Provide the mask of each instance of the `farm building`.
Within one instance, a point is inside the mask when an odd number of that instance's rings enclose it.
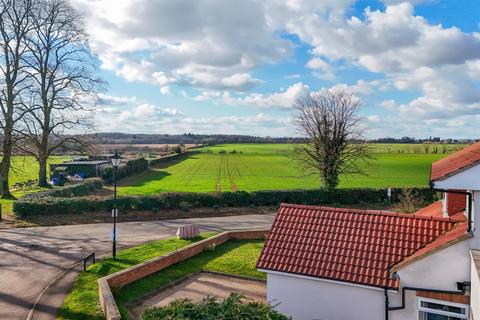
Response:
[[[279,311],[295,319],[321,319],[336,320],[361,319],[378,320],[382,319],[407,320],[443,319],[447,320],[470,319],[480,320],[480,167],[480,143],[476,143],[433,164],[430,178],[432,188],[442,192],[444,199],[413,214],[285,204],[280,207],[257,264],[258,269],[267,273],[267,299]]]
[[[96,177],[100,177],[105,169],[113,167],[110,160],[80,160],[78,161],[68,161],[63,163],[50,165],[51,178],[58,178],[60,175],[69,176],[79,175],[85,178]]]

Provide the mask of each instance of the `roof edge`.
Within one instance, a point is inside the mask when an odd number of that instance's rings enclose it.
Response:
[[[379,288],[384,289],[387,288],[384,286],[378,285],[365,284],[365,283],[351,281],[335,279],[336,278],[323,277],[319,277],[297,272],[288,272],[265,268],[264,267],[260,268],[257,267],[257,269],[279,273],[281,273],[289,275],[295,275],[307,277],[321,280],[325,280],[343,283],[358,285],[375,288]],[[398,287],[386,287],[390,290],[398,290]]]
[[[359,209],[344,208],[323,206],[307,205],[295,204],[281,203],[280,208],[284,207],[287,208],[297,208],[306,209],[321,210],[338,211],[350,213],[355,213],[369,215],[379,215],[395,217],[413,218],[417,219],[457,223],[465,221],[458,217],[443,217],[425,216],[417,215],[414,213],[401,213],[390,211]]]
[[[443,181],[449,178],[467,170],[479,164],[480,164],[480,160],[477,160],[470,164],[462,167],[454,171],[443,175],[437,178],[433,179],[431,178],[431,174],[430,172],[430,177],[429,184],[432,185],[432,183],[440,181]],[[431,168],[433,168],[433,164],[432,162]]]
[[[391,268],[391,272],[396,272],[414,263],[430,256],[438,252],[451,246],[464,241],[473,237],[470,233],[466,232],[460,236],[449,241],[432,250],[426,252],[412,259],[408,259],[413,256],[417,251],[408,257],[407,257],[402,261],[395,265]],[[441,236],[435,240],[434,241],[438,240]]]

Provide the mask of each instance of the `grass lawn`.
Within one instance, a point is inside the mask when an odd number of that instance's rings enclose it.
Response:
[[[9,183],[11,187],[15,183],[38,179],[38,163],[34,157],[28,156],[14,156],[12,159],[12,166],[9,175]],[[2,213],[7,215],[12,214],[13,200],[0,199],[0,204],[2,207]],[[42,190],[39,188],[33,187],[35,188],[23,189],[12,189],[11,191],[14,196],[18,198],[24,195],[28,192],[32,192]],[[53,156],[49,158],[48,164],[60,163],[67,160],[72,158],[68,156]],[[49,165],[47,168],[47,174],[49,174]]]
[[[119,190],[120,195],[153,195],[162,192],[192,192],[278,190],[283,189],[311,189],[320,187],[320,182],[315,175],[305,176],[299,168],[297,163],[290,158],[291,148],[286,144],[239,144],[215,146],[201,149],[202,153],[192,155],[186,159],[163,169],[153,170],[125,180],[121,184]],[[364,166],[365,175],[341,176],[340,188],[361,187],[379,188],[394,187],[427,187],[430,164],[447,154],[421,154],[404,152],[409,145],[375,145],[373,157],[369,164]],[[387,148],[394,150],[390,153],[386,152]],[[400,153],[393,151],[404,150]]]
[[[38,163],[33,157],[29,156],[14,156],[12,159],[12,166],[9,175],[9,183],[11,187],[15,183],[38,179]],[[2,213],[8,215],[12,213],[13,201],[14,200],[0,199],[0,204],[2,207]],[[21,189],[11,189],[12,194],[17,198],[22,196],[30,192],[39,191],[42,189],[34,187],[35,188]],[[48,164],[60,163],[71,158],[66,156],[53,156],[49,158]],[[49,165],[47,168],[47,174],[49,174]]]
[[[126,315],[125,304],[131,302],[160,287],[196,271],[203,270],[217,271],[226,273],[244,275],[264,279],[265,275],[255,270],[255,264],[263,245],[263,241],[250,241],[230,241],[218,247],[211,251],[207,251],[197,256],[175,265],[123,288],[119,292],[115,292],[123,320]],[[201,240],[213,235],[213,233],[202,233],[198,239],[192,240],[180,240],[172,238],[153,242],[128,249],[119,252],[116,261],[105,259],[90,267],[80,275],[71,291],[65,299],[64,304],[60,310],[58,319],[67,319],[71,320],[82,319],[104,319],[98,301],[98,292],[97,279],[169,252],[179,249],[193,242]]]

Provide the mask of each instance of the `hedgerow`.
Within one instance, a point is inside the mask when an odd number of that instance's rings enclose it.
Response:
[[[168,209],[183,209],[186,205],[190,208],[209,207],[215,208],[225,207],[273,206],[284,202],[301,204],[344,205],[349,205],[387,202],[388,198],[384,189],[338,189],[329,191],[324,189],[315,189],[311,190],[287,190],[246,192],[242,191],[234,192],[202,193],[163,193],[153,196],[129,196],[117,198],[117,207],[122,210],[147,210],[156,211]],[[109,211],[113,206],[113,198],[90,196],[70,198],[62,198],[50,196],[46,196],[37,199],[23,198],[16,201],[12,207],[16,217],[25,217],[39,215],[66,214],[80,214],[85,212],[102,211]],[[413,188],[412,193],[428,201],[432,201],[435,196],[435,192],[428,188]],[[402,189],[392,189],[392,201],[397,202]]]
[[[119,179],[138,173],[145,171],[149,168],[149,162],[144,158],[138,158],[136,159],[128,160],[125,165],[122,165],[117,168],[117,179]],[[105,168],[102,174],[102,179],[107,182],[113,182],[113,168],[109,167]]]
[[[90,178],[80,182],[66,185],[66,186],[57,187],[47,190],[31,193],[26,195],[19,200],[22,201],[35,201],[41,199],[50,197],[57,198],[77,197],[82,196],[86,196],[103,187],[101,178]]]

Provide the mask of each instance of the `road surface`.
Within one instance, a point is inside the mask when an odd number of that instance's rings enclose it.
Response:
[[[0,226],[0,319],[25,319],[38,296],[49,283],[65,270],[69,269],[75,262],[94,251],[99,255],[110,253],[111,249],[110,235],[111,231],[111,223],[77,225],[15,229]],[[188,223],[198,224],[202,231],[262,228],[270,228],[274,215],[270,214],[218,217],[118,223],[119,246],[130,246],[174,235],[178,226]],[[64,279],[51,288],[38,303],[37,307],[32,319],[38,320],[49,319],[54,319],[58,309],[61,305],[65,294],[71,286],[78,273],[69,272]]]

